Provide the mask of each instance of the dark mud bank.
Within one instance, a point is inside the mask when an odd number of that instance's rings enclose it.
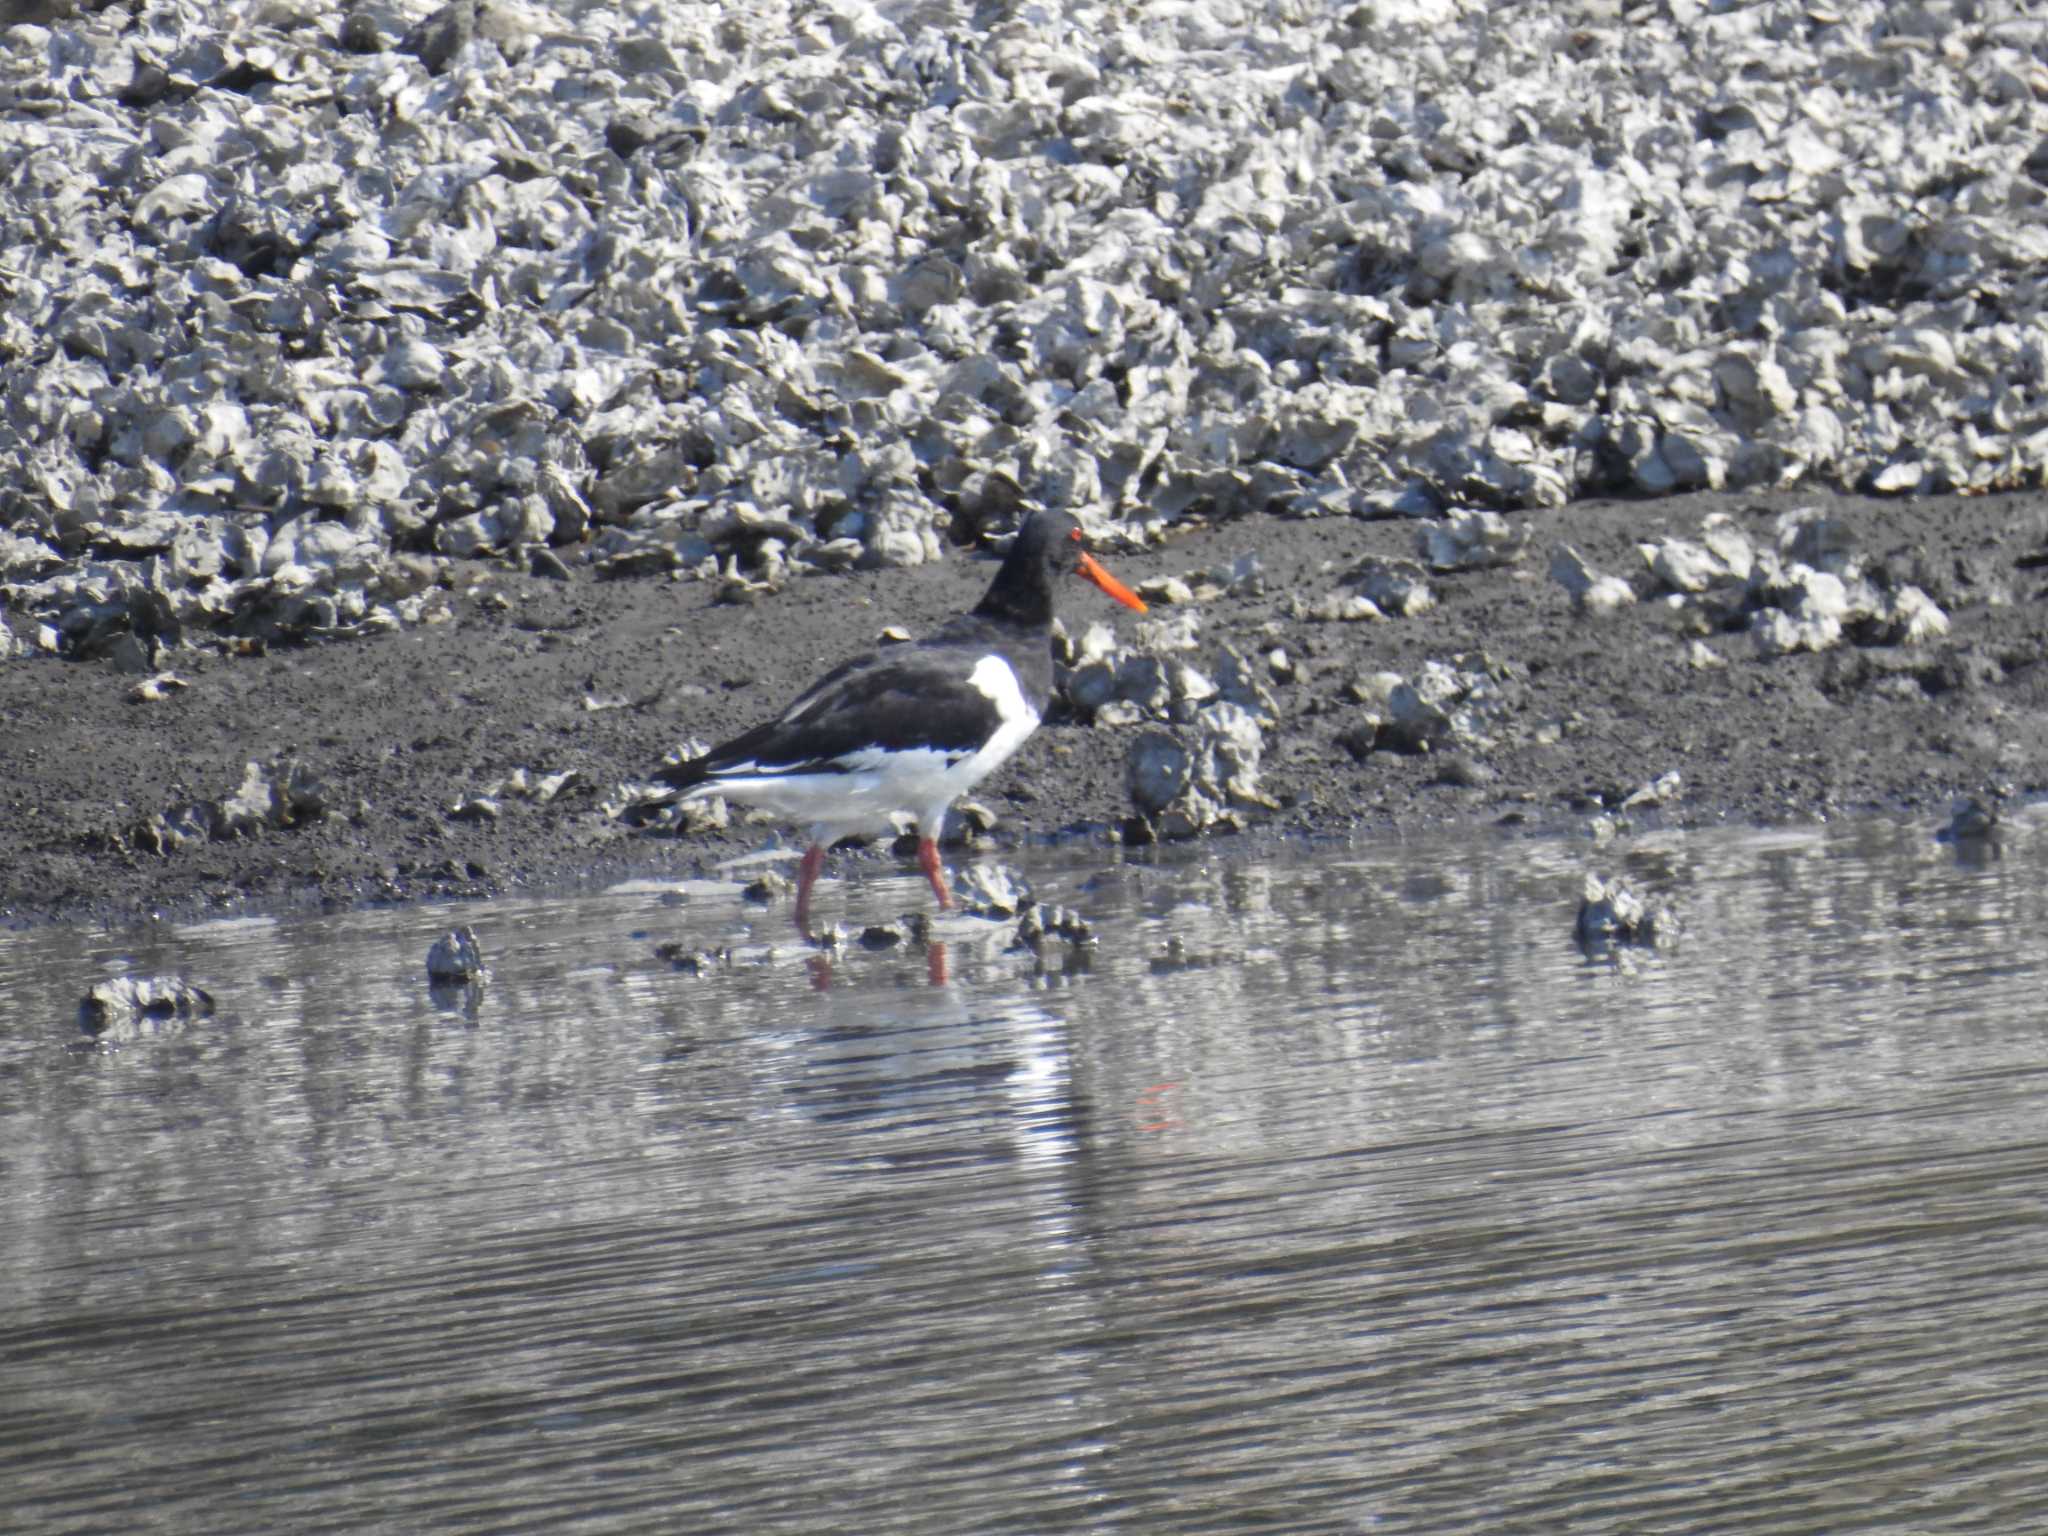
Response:
[[[1269,704],[1255,798],[1230,807],[1224,825],[1241,832],[1328,835],[1452,824],[1568,825],[1676,772],[1682,789],[1656,806],[1660,825],[1804,819],[1899,807],[1936,816],[1954,795],[2037,791],[2048,738],[2041,559],[2048,504],[2041,496],[1869,501],[1806,493],[1581,504],[1531,517],[1528,549],[1508,566],[1429,575],[1435,605],[1412,616],[1352,623],[1317,617],[1364,556],[1413,557],[1416,523],[1252,518],[1180,532],[1157,549],[1104,552],[1131,581],[1217,572],[1256,554],[1261,578],[1159,613],[1169,623],[1194,615],[1186,664],[1212,671],[1223,648],[1262,660]],[[684,740],[715,741],[772,711],[823,669],[893,625],[919,633],[975,600],[990,566],[966,553],[919,569],[800,578],[751,602],[720,601],[715,583],[539,576],[489,562],[458,562],[449,621],[374,637],[242,653],[206,637],[165,657],[179,681],[148,699],[114,662],[21,658],[0,667],[0,911],[12,920],[125,920],[149,914],[496,893],[621,874],[695,872],[773,835],[764,823],[684,836],[631,828],[616,812],[629,786]],[[1822,650],[1769,655],[1735,609],[1664,598],[1639,545],[1696,532],[1717,511],[1762,546],[1788,510],[1822,506],[1872,568],[1909,575],[1947,617],[1947,634],[1901,645],[1847,634]],[[979,799],[994,814],[993,843],[1119,834],[1133,814],[1126,767],[1134,740],[1170,720],[1091,723],[1059,710]],[[1434,660],[1490,679],[1484,729],[1413,752],[1372,731],[1376,676],[1415,677]],[[1628,583],[1638,600],[1607,614],[1581,611],[1548,569],[1557,544]],[[1102,622],[1134,644],[1141,630],[1079,584],[1063,600],[1073,637]]]

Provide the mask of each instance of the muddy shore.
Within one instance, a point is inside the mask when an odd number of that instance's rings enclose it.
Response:
[[[2048,497],[1858,500],[1805,492],[1578,505],[1532,516],[1531,552],[1512,567],[1436,578],[1437,607],[1417,617],[1348,624],[1289,617],[1294,593],[1313,601],[1362,553],[1412,554],[1416,525],[1402,521],[1241,519],[1180,532],[1158,548],[1104,552],[1129,581],[1208,570],[1256,553],[1264,589],[1202,602],[1197,663],[1220,642],[1294,658],[1294,679],[1272,685],[1280,720],[1267,734],[1263,784],[1279,808],[1250,818],[1248,837],[1369,835],[1456,824],[1569,832],[1645,783],[1676,769],[1684,795],[1647,813],[1660,826],[1818,819],[1863,811],[1904,811],[1937,820],[1955,795],[2038,791],[2048,736],[2042,574],[2032,567],[2048,536]],[[889,624],[919,633],[973,602],[993,565],[967,550],[920,569],[802,578],[753,603],[718,602],[715,583],[533,576],[501,563],[457,562],[452,621],[373,638],[319,642],[242,656],[207,638],[168,657],[184,686],[148,702],[113,664],[27,657],[0,666],[0,911],[8,920],[121,922],[144,916],[493,894],[632,874],[697,873],[777,835],[769,822],[682,837],[629,828],[601,807],[685,739],[716,740],[758,719]],[[1726,511],[1762,539],[1779,513],[1815,504],[1846,521],[1864,554],[1910,570],[1953,621],[1947,639],[1915,648],[1842,644],[1824,653],[1763,658],[1749,633],[1688,635],[1653,601],[1600,617],[1578,614],[1545,569],[1545,551],[1561,540],[1650,595],[1639,541],[1695,532],[1709,511]],[[1057,707],[1047,726],[977,798],[996,814],[996,845],[1070,836],[1115,839],[1131,811],[1124,764],[1136,728],[1086,725]],[[1509,709],[1483,750],[1354,756],[1357,676],[1481,652],[1503,680]],[[184,804],[234,794],[249,765],[300,761],[320,781],[320,807],[291,824],[154,852],[143,824]],[[519,769],[578,777],[547,802],[499,792],[494,817],[452,809]],[[1133,622],[1078,582],[1064,604],[1068,627]],[[1726,664],[1700,667],[1699,638]],[[838,860],[894,858],[880,846]]]

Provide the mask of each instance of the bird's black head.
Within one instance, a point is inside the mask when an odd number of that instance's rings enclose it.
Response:
[[[1054,578],[1078,572],[1120,602],[1144,612],[1145,604],[1113,577],[1088,553],[1078,521],[1064,512],[1040,509],[1029,514],[1020,528],[994,580],[975,612],[980,615],[1032,626],[1049,624],[1054,612]]]

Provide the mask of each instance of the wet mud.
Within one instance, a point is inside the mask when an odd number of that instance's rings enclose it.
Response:
[[[2042,788],[2048,717],[2041,594],[2048,501],[2035,494],[1963,499],[1860,499],[1807,492],[1582,504],[1530,515],[1527,550],[1510,566],[1430,576],[1435,605],[1414,616],[1351,622],[1310,616],[1365,555],[1415,556],[1416,522],[1254,517],[1176,529],[1159,547],[1101,553],[1130,582],[1216,571],[1255,554],[1262,579],[1160,614],[1196,616],[1190,664],[1211,667],[1221,647],[1286,662],[1263,680],[1272,700],[1255,805],[1237,806],[1225,824],[1236,839],[1386,835],[1452,824],[1576,831],[1594,816],[1666,826],[1821,819],[1861,810],[1908,810],[1939,824],[1958,795],[2019,796]],[[13,921],[90,920],[557,889],[632,874],[700,874],[776,835],[764,821],[679,836],[618,815],[623,794],[684,741],[717,741],[778,708],[820,672],[894,626],[918,634],[973,603],[994,567],[989,558],[962,550],[928,567],[800,578],[748,602],[722,601],[719,584],[654,577],[535,576],[507,563],[454,562],[448,621],[366,638],[275,646],[255,656],[204,638],[165,657],[183,685],[146,690],[112,662],[23,657],[0,667],[0,912]],[[1770,655],[1755,636],[1664,600],[1639,545],[1694,534],[1717,511],[1764,544],[1784,512],[1822,506],[1870,564],[1908,573],[1949,619],[1947,636],[1907,645],[1842,640],[1818,652]],[[975,798],[994,815],[984,846],[1141,836],[1128,777],[1132,743],[1157,722],[1092,723],[1057,703],[1048,724]],[[1496,699],[1480,737],[1403,751],[1361,732],[1373,674],[1413,675],[1433,660],[1491,677]],[[1578,608],[1548,567],[1558,543],[1630,584],[1639,601],[1604,614]],[[1103,622],[1135,642],[1141,626],[1076,582],[1062,609],[1071,636]],[[882,867],[899,855],[881,845],[834,856]]]

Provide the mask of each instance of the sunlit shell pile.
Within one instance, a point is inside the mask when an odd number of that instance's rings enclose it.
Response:
[[[1700,637],[1747,629],[1760,656],[1825,651],[1846,640],[1863,645],[1911,648],[1947,638],[1951,627],[1947,612],[1915,580],[1926,579],[1926,560],[1918,554],[1877,561],[1857,549],[1846,524],[1817,508],[1800,508],[1778,518],[1774,544],[1757,546],[1725,512],[1708,515],[1696,539],[1670,538],[1639,545],[1661,610],[1681,632]],[[1592,586],[1581,586],[1581,575],[1590,573],[1573,550],[1561,545],[1553,557],[1551,575],[1570,591],[1580,611],[1607,611],[1636,601],[1635,590],[1617,577],[1592,577]],[[1610,602],[1595,599],[1601,583],[1611,583]]]
[[[1187,514],[1514,511],[1596,494],[1816,480],[1883,492],[2034,485],[2048,456],[2048,243],[2041,127],[2048,20],[2009,0],[1637,5],[1459,0],[870,5],[848,0],[356,6],[291,0],[10,0],[0,80],[0,581],[15,645],[120,654],[139,671],[189,624],[261,635],[342,632],[432,618],[442,560],[588,561],[615,576],[678,569],[760,584],[801,569],[922,562],[1028,502],[1076,509],[1098,530],[1141,539]]]

